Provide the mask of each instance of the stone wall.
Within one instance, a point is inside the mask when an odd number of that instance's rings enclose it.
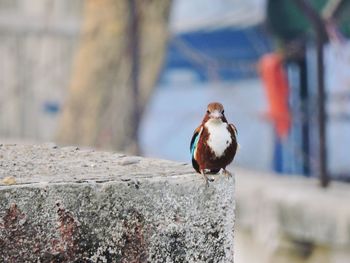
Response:
[[[193,169],[187,164],[137,157],[132,157],[122,154],[84,150],[73,147],[60,148],[54,145],[29,146],[1,145],[0,150],[0,226],[0,262],[20,262],[24,259],[33,262],[233,262],[234,192],[234,179],[219,175],[208,189],[200,176],[193,173]]]
[[[236,199],[237,203],[237,221],[235,238],[237,255],[236,262],[241,263],[344,263],[350,262],[350,206],[347,202],[350,198],[350,184],[336,182],[332,182],[329,188],[324,189],[319,186],[319,180],[297,176],[279,176],[244,170],[236,169],[237,187]]]

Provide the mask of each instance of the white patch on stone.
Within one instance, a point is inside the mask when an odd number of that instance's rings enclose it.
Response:
[[[228,124],[224,122],[223,122],[219,119],[210,119],[205,123],[205,127],[206,127],[209,133],[209,137],[207,143],[208,145],[212,150],[216,156],[217,157],[221,157],[224,153],[225,151],[232,142],[231,135],[227,128],[228,128]]]

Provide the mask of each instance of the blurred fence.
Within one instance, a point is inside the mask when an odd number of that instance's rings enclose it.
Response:
[[[72,56],[79,31],[80,17],[82,0],[38,0],[34,1],[28,0],[0,0],[0,138],[28,138],[39,141],[52,139],[57,123],[58,114],[63,102],[70,75]]]

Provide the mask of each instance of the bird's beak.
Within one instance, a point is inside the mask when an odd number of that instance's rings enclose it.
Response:
[[[213,111],[210,115],[211,118],[217,119],[221,119],[222,117],[222,113],[221,113],[218,111]]]

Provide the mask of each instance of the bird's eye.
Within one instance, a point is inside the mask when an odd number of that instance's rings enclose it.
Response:
[[[224,110],[222,110],[222,114],[224,114]]]
[[[207,114],[210,114],[210,112],[211,111],[207,110]]]

